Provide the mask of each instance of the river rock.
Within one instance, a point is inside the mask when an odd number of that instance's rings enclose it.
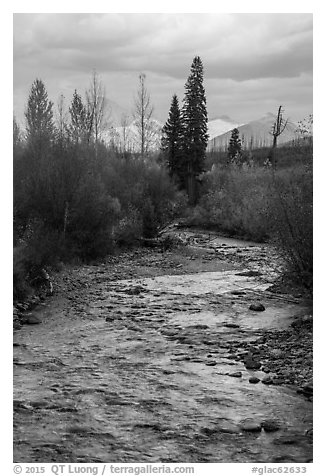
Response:
[[[106,317],[105,321],[108,322],[112,322],[116,319],[115,318],[111,316],[107,316],[109,317]]]
[[[248,271],[241,272],[236,274],[240,276],[251,277],[255,277],[262,276],[262,273],[260,271],[252,270],[250,270]]]
[[[274,432],[279,430],[281,426],[279,422],[277,420],[273,420],[269,419],[268,420],[264,420],[261,425],[262,425],[262,427],[265,431],[266,432]]]
[[[260,312],[265,311],[265,309],[264,305],[258,302],[256,303],[254,303],[249,306],[249,310],[254,310],[252,311]]]
[[[285,432],[284,434],[277,438],[276,438],[273,440],[273,444],[280,445],[290,445],[300,443],[298,442],[303,441],[304,442],[302,437],[301,436],[294,433],[289,432]]]
[[[24,324],[33,325],[40,324],[42,322],[38,317],[34,316],[28,316],[24,322],[26,323]]]
[[[180,331],[177,329],[163,329],[162,328],[161,333],[164,335],[168,337],[170,337],[174,336],[179,335]]]
[[[258,338],[255,342],[255,343],[259,345],[260,344],[265,344],[266,340],[266,337],[262,336]]]
[[[244,361],[245,367],[250,370],[257,370],[261,367],[261,363],[250,358],[246,358]]]
[[[246,295],[246,293],[247,292],[238,290],[235,290],[231,291],[231,294],[234,295],[240,295],[238,296]]]
[[[286,383],[284,382],[286,382],[284,378],[280,377],[277,377],[273,378],[273,384],[276,385],[282,385]]]
[[[243,431],[250,432],[260,432],[262,428],[261,425],[261,423],[252,419],[248,419],[241,422],[240,426]]]
[[[132,288],[123,290],[126,294],[133,295],[138,295],[143,292],[147,292],[147,289],[144,287],[139,285]]]
[[[257,377],[253,376],[249,378],[249,383],[255,384],[260,382],[260,379]]]
[[[302,388],[302,393],[307,396],[312,396],[313,394],[313,384],[311,383],[307,383],[309,384],[305,384]]]
[[[207,436],[211,436],[215,434],[218,430],[217,428],[213,427],[205,427],[200,429],[201,433]]]
[[[222,422],[218,424],[218,429],[221,433],[236,434],[240,432],[240,431],[239,427],[231,422],[225,421]]]
[[[217,362],[213,360],[211,361],[207,361],[206,364],[208,366],[216,366],[217,364]]]
[[[231,377],[241,378],[242,376],[242,372],[238,371],[237,372],[229,373],[228,375]]]

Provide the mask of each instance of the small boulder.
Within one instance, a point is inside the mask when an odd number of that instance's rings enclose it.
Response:
[[[241,272],[236,274],[240,276],[251,277],[255,277],[262,276],[262,273],[260,271],[252,270],[250,270],[248,271]]]
[[[255,311],[257,312],[261,312],[265,311],[265,309],[264,305],[258,302],[256,303],[254,303],[250,305],[249,310]]]
[[[276,438],[273,440],[273,444],[278,445],[290,445],[297,444],[297,446],[299,442],[302,441],[301,435],[298,435],[294,433],[289,432],[285,432],[284,434],[277,438]]]
[[[239,427],[231,422],[229,422],[226,420],[224,421],[223,421],[218,424],[218,428],[221,433],[236,434],[240,432]]]
[[[252,419],[248,419],[241,422],[240,426],[243,431],[250,432],[260,432],[262,428],[261,425],[261,423]]]
[[[265,431],[266,432],[274,432],[279,430],[280,428],[281,427],[279,422],[275,420],[264,420],[261,425],[262,425],[262,427]]]
[[[301,389],[302,389],[302,393],[307,396],[312,396],[313,394],[313,384],[311,383],[307,383],[309,384],[305,384]]]
[[[241,296],[246,294],[246,292],[238,290],[235,290],[231,291],[232,296],[233,295],[237,295]]]
[[[260,379],[257,377],[253,376],[249,378],[249,383],[255,384],[260,382]]]
[[[285,379],[281,377],[277,377],[273,378],[273,384],[276,385],[281,385],[285,384]]]
[[[207,361],[206,364],[208,366],[216,366],[217,364],[217,362],[213,360],[211,361]]]
[[[229,373],[228,375],[231,377],[241,378],[242,376],[242,372],[240,371],[236,371],[238,372]]]
[[[111,316],[107,316],[109,317],[106,317],[105,321],[108,322],[112,322],[116,319],[115,318]]]
[[[266,385],[270,385],[273,384],[273,380],[269,375],[267,376],[262,379],[262,383]]]
[[[28,316],[25,321],[25,324],[32,325],[40,324],[42,322],[38,317],[34,316]]]
[[[257,370],[261,367],[261,363],[250,358],[248,358],[244,360],[245,367],[250,370]]]

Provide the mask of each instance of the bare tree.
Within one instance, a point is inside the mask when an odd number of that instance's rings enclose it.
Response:
[[[279,107],[277,117],[277,118],[274,124],[273,124],[271,133],[273,137],[273,143],[272,148],[270,154],[270,159],[273,165],[276,166],[276,154],[277,142],[278,138],[284,131],[287,126],[288,120],[288,119],[284,120],[283,115],[284,111],[280,105]]]
[[[57,105],[56,118],[56,124],[58,132],[58,136],[61,141],[63,140],[65,133],[67,130],[67,112],[65,109],[65,98],[63,94],[61,94],[58,99]]]
[[[139,76],[139,88],[135,100],[135,104],[134,117],[140,144],[140,151],[142,156],[148,153],[151,144],[153,139],[154,133],[152,125],[152,116],[154,108],[151,104],[150,94],[148,92],[145,84],[146,76],[143,72]]]
[[[107,104],[106,102],[105,89],[102,82],[99,77],[95,69],[93,72],[89,89],[86,91],[86,95],[88,118],[88,126],[90,135],[93,135],[95,143],[95,150],[97,155],[98,142],[100,141],[103,132],[107,126],[108,122],[106,115]]]
[[[121,117],[121,121],[120,122],[121,126],[120,143],[120,151],[125,157],[125,155],[130,148],[129,140],[130,132],[129,125],[130,121],[128,116],[127,113],[123,113]]]

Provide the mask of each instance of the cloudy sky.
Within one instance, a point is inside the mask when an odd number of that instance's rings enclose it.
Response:
[[[68,104],[75,88],[83,95],[94,69],[98,72],[106,89],[106,97],[128,110],[132,109],[140,71],[144,72],[154,108],[154,114],[162,123],[166,120],[172,96],[175,92],[181,100],[184,93],[184,87],[193,57],[199,55],[203,61],[208,113],[210,119],[226,114],[237,122],[246,122],[260,117],[267,112],[276,112],[279,105],[283,104],[287,116],[294,120],[300,120],[312,112],[312,14],[281,13],[277,14],[252,13],[224,14],[219,13],[185,14],[116,14],[72,14],[14,14],[14,112],[21,121],[32,81],[38,77],[44,81],[51,99],[56,103],[60,94],[64,95]]]

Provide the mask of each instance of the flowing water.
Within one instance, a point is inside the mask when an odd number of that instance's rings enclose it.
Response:
[[[239,342],[251,342],[259,337],[263,330],[287,328],[295,316],[308,312],[302,304],[273,295],[267,290],[269,283],[256,277],[244,276],[239,267],[225,266],[219,261],[214,270],[197,273],[185,268],[181,274],[162,275],[153,266],[148,276],[136,275],[129,279],[109,280],[110,270],[104,265],[91,267],[89,284],[81,291],[65,296],[55,296],[34,310],[34,315],[41,318],[42,324],[24,327],[15,333],[14,360],[14,462],[294,462],[306,462],[312,459],[312,444],[305,432],[312,427],[312,403],[290,387],[248,383],[251,376],[263,377],[263,372],[246,369],[236,349]],[[259,424],[267,419],[277,420],[281,429],[274,432],[244,431],[242,422],[248,418]],[[265,312],[250,312],[248,304],[259,299],[267,307]],[[229,376],[235,372],[242,372],[240,377]],[[196,265],[199,259],[188,262]]]

